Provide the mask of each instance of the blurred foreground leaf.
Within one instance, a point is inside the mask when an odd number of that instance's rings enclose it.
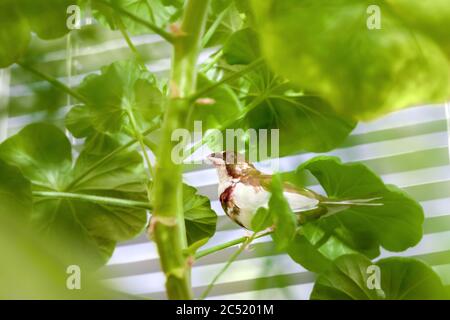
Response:
[[[333,108],[351,118],[365,120],[380,116],[386,113],[413,105],[445,101],[449,96],[449,62],[441,45],[448,48],[448,31],[445,27],[450,19],[449,2],[444,0],[435,2],[412,1],[324,0],[315,1],[297,0],[273,0],[265,1],[253,0],[252,5],[256,19],[263,52],[270,66],[278,73],[284,76],[306,90],[316,92],[330,103]],[[377,13],[380,17],[380,28],[368,28]]]
[[[69,30],[66,23],[68,17],[67,12],[67,8],[74,3],[70,0],[55,0],[51,1],[45,0],[3,0],[0,4],[0,68],[6,67],[20,60],[27,49],[31,36],[31,32],[35,32],[41,39],[54,39],[64,36]]]

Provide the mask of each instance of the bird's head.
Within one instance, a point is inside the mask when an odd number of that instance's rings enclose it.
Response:
[[[234,178],[238,178],[244,175],[247,175],[251,173],[257,172],[256,168],[250,163],[246,161],[245,156],[239,153],[231,151],[225,151],[221,152],[216,152],[211,154],[206,158],[218,169],[219,173],[226,173],[229,177]]]

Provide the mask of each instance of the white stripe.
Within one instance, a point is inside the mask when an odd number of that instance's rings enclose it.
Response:
[[[20,97],[34,95],[33,88],[43,88],[51,86],[48,82],[44,81],[39,81],[31,84],[20,84],[11,86],[11,97]],[[170,58],[162,58],[164,59],[155,60],[151,63],[147,64],[146,65],[150,72],[157,73],[170,70],[171,60]],[[80,74],[72,76],[72,84],[75,86],[79,85],[86,76],[93,74],[100,74],[100,70],[97,70],[92,72]],[[212,53],[217,49],[214,48],[208,48],[203,51],[199,56],[198,63],[200,64],[207,60]],[[67,83],[67,77],[60,77],[56,78],[63,83]]]
[[[237,281],[250,280],[259,277],[268,277],[283,274],[293,274],[307,271],[296,263],[287,255],[278,255],[269,257],[257,258],[235,261],[223,276],[217,282],[217,284],[232,282]],[[164,277],[162,272],[143,274],[105,280],[105,283],[115,288],[124,290],[129,293],[134,294],[142,294],[150,292],[157,292],[164,288]],[[204,286],[209,284],[213,278],[221,269],[225,263],[220,264],[206,265],[193,268],[191,280],[193,287]],[[271,260],[275,260],[276,262],[273,267],[267,270],[263,267]]]
[[[95,55],[119,49],[128,47],[126,41],[121,38],[116,39],[108,40],[100,44],[88,46],[78,49],[78,52],[72,57],[74,58],[91,55]],[[165,41],[158,35],[154,34],[150,34],[148,35],[142,35],[130,37],[132,41],[135,46],[150,44],[161,43]],[[42,60],[42,62],[51,62],[60,60],[64,60],[66,57],[66,50],[61,50],[47,53]]]
[[[450,102],[447,102],[445,106],[446,115],[447,121],[447,131],[448,141],[449,159],[449,163],[450,161]]]
[[[448,143],[447,141],[448,137],[446,132],[434,133],[416,136],[365,144],[344,148],[337,149],[326,154],[339,157],[343,162],[360,161],[368,160],[403,154],[418,151],[442,147],[447,147]],[[212,168],[185,173],[183,176],[185,183],[198,187],[212,185],[218,183],[215,169]],[[306,153],[306,154],[291,156],[278,159],[279,163],[280,172],[288,172],[296,169],[298,165],[317,155],[313,153]],[[258,165],[258,163],[255,165],[259,168],[265,167],[266,168],[271,165]],[[266,163],[274,160],[267,160]]]
[[[158,257],[157,251],[154,243],[149,241],[144,243],[125,245],[117,247],[107,265],[121,264],[141,261],[157,259]],[[206,249],[225,242],[233,240],[246,235],[246,230],[239,228],[230,230],[218,231],[202,249]],[[428,215],[426,211],[425,212],[426,217],[440,216],[439,213],[443,216],[449,214],[448,210],[450,207],[441,206],[450,203],[450,198],[431,201],[422,202],[426,210],[435,207],[438,207],[439,209],[437,214]],[[255,240],[255,243],[259,243],[271,241],[271,237],[264,237]],[[224,215],[222,208],[216,208],[221,210],[216,211],[220,216]],[[217,206],[218,201],[216,201],[214,206]]]
[[[365,122],[360,122],[353,132],[355,134],[361,134],[370,132],[402,127],[406,126],[415,125],[425,122],[441,120],[445,117],[445,111],[442,104],[437,105],[420,106],[408,108],[391,113],[379,119],[364,123]]]
[[[8,134],[8,128],[9,124],[8,117],[8,107],[10,91],[10,71],[9,67],[4,69],[0,69],[0,143],[7,138]]]
[[[284,288],[273,288],[254,291],[250,291],[231,294],[223,295],[218,295],[216,296],[212,295],[205,300],[284,300],[288,299],[295,300],[308,300],[313,288],[314,283],[307,283],[303,284],[283,287]]]
[[[287,255],[277,255],[271,256],[247,259],[234,262],[226,273],[219,280],[217,284],[248,280],[254,279],[260,277],[268,277],[277,275],[298,273],[307,271],[296,263]],[[152,292],[160,292],[164,286],[164,276],[162,272],[155,272],[146,274],[120,277],[105,280],[105,283],[114,287],[122,289],[131,294],[140,294]],[[448,243],[450,243],[450,231],[445,232],[425,235],[419,244],[415,247],[399,253],[388,252],[383,249],[380,258],[384,258],[392,256],[406,256],[426,254],[432,252],[448,250]],[[206,286],[226,263],[224,263],[193,267],[192,282],[193,287]],[[270,260],[273,266],[267,270],[264,268]]]

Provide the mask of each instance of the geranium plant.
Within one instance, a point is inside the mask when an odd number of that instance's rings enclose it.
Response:
[[[120,31],[134,55],[132,59],[103,66],[100,73],[87,76],[77,88],[70,88],[34,66],[28,49],[32,33],[43,39],[54,39],[67,34],[67,8],[75,4],[68,0],[5,0],[0,5],[0,68],[16,64],[71,96],[75,104],[66,115],[65,128],[83,143],[81,147],[72,143],[64,131],[53,125],[38,123],[29,125],[0,144],[0,215],[20,216],[24,227],[50,242],[63,242],[65,249],[59,252],[61,261],[75,261],[88,269],[100,267],[109,260],[117,243],[137,236],[145,230],[157,245],[161,267],[165,275],[167,297],[171,299],[194,299],[190,278],[192,265],[205,256],[242,243],[227,265],[256,238],[271,235],[277,248],[305,268],[318,274],[311,299],[391,299],[446,298],[445,288],[437,275],[425,263],[409,258],[389,258],[377,260],[381,248],[398,253],[416,245],[422,238],[423,209],[416,201],[399,188],[386,184],[370,169],[359,163],[342,163],[338,158],[321,156],[300,164],[296,171],[275,175],[269,209],[258,211],[252,222],[254,234],[206,249],[201,249],[215,233],[217,217],[207,198],[182,182],[183,164],[173,161],[173,150],[177,143],[171,135],[178,128],[193,129],[195,121],[202,121],[202,130],[235,128],[250,129],[279,129],[279,157],[304,151],[327,152],[340,145],[360,121],[370,120],[412,105],[445,101],[449,96],[450,5],[447,0],[438,0],[428,3],[418,0],[333,0],[94,0],[77,2],[83,12],[88,6],[103,27]],[[290,210],[281,191],[282,179],[300,187],[319,183],[330,199],[379,198],[382,206],[352,207],[334,214],[301,218]],[[155,33],[173,47],[170,78],[158,79],[147,68],[129,35]],[[366,285],[369,266],[379,267],[382,286],[374,289]],[[374,4],[379,10],[381,27],[369,28],[367,22],[377,11],[366,10]],[[187,156],[206,143],[213,149],[218,146],[205,138],[184,150]],[[199,55],[207,47],[215,51],[206,62],[199,64]]]

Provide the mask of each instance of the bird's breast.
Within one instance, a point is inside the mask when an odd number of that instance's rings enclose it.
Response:
[[[270,199],[270,193],[269,193],[261,187],[257,187],[249,185],[242,183],[237,183],[234,187],[231,195],[233,204],[238,208],[238,214],[235,218],[236,221],[247,229],[251,229],[251,221],[254,213],[261,207],[268,207],[269,197]]]

